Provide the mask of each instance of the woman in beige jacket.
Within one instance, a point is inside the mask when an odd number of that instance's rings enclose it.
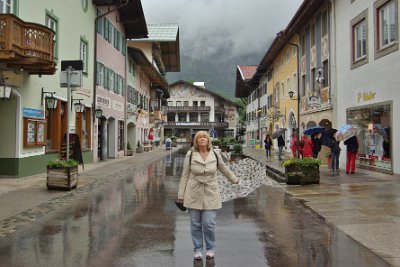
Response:
[[[206,258],[213,258],[215,245],[215,224],[216,210],[222,207],[221,197],[217,179],[217,169],[221,171],[228,179],[232,183],[237,184],[239,180],[229,169],[218,152],[213,151],[210,137],[206,131],[199,131],[195,136],[193,142],[193,148],[186,154],[181,180],[179,185],[178,200],[187,208],[190,215],[191,223],[191,234],[194,247],[194,258],[198,260],[202,259],[203,241],[203,237],[206,245]]]

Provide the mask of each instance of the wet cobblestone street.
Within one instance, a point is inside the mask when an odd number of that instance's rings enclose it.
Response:
[[[97,178],[73,191],[60,195],[1,222],[0,253],[0,266],[94,266],[98,267],[121,266],[263,266],[388,266],[384,261],[337,229],[326,224],[323,218],[304,206],[302,202],[290,196],[282,189],[282,185],[265,177],[265,181],[256,185],[246,197],[225,201],[217,217],[217,245],[215,262],[193,262],[188,213],[179,211],[174,205],[183,162],[183,153],[179,152],[148,164],[131,165],[127,162],[120,162],[115,165],[94,170],[86,175],[86,179]]]

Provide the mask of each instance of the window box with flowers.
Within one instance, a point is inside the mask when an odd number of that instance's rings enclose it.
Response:
[[[319,167],[321,164],[321,160],[313,158],[304,158],[300,159],[296,158],[293,158],[288,160],[284,161],[283,165],[285,168],[286,184],[295,185],[299,185],[318,184],[320,180],[320,174]]]

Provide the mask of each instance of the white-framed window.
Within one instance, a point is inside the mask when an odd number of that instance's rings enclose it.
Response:
[[[366,42],[367,44],[366,35],[366,29],[367,25],[365,20],[363,20],[356,24],[353,29],[354,47],[354,61],[361,59],[366,56]]]
[[[329,86],[329,62],[328,60],[324,60],[326,61],[322,62],[322,74],[324,79],[323,80],[323,85],[324,87]]]
[[[398,0],[376,0],[374,3],[374,28],[375,46],[374,53],[375,59],[377,59],[392,53],[399,50],[398,23]]]
[[[289,64],[290,60],[290,49],[287,49],[286,54],[285,52],[286,56],[286,64]]]
[[[321,19],[321,36],[323,37],[327,35],[328,33],[328,11],[326,10],[322,12]]]
[[[368,63],[368,10],[366,9],[358,15],[352,20],[350,24],[352,36],[351,43],[351,67],[352,69]]]
[[[395,1],[390,1],[378,8],[378,21],[379,43],[379,48],[384,48],[392,44],[396,41],[397,37],[397,30],[398,32],[397,25],[396,10]]]
[[[293,73],[293,91],[296,95],[297,93],[297,73]]]
[[[88,43],[85,39],[81,37],[80,42],[80,60],[84,61],[83,62],[83,73],[87,74],[88,72]]]
[[[313,91],[317,88],[315,88],[316,80],[316,71],[314,67],[312,70],[311,68],[311,91]]]
[[[97,85],[104,87],[104,66],[103,64],[98,62],[97,69]]]
[[[108,72],[108,80],[109,78],[108,85],[109,85],[108,89],[111,91],[115,90],[114,89],[114,71],[113,71],[109,69]]]
[[[301,48],[301,55],[305,55],[305,50],[306,52],[305,48],[306,42],[305,36],[303,33],[300,38]]]
[[[102,15],[102,13],[98,8],[97,11],[97,17],[99,17],[101,18],[99,18],[97,20],[97,33],[99,33],[102,37],[104,33],[104,17],[100,17]]]
[[[45,25],[49,28],[53,30],[55,32],[53,40],[54,42],[54,58],[56,59],[58,58],[58,54],[57,51],[58,51],[57,47],[58,45],[57,38],[58,32],[57,34],[58,23],[58,19],[53,15],[46,13],[45,21]]]
[[[0,0],[0,13],[2,14],[6,14],[13,13],[13,2],[15,1],[11,0]]]
[[[285,94],[285,88],[284,81],[282,81],[281,84],[281,94],[279,94],[283,97]]]
[[[312,24],[310,28],[310,45],[312,48],[315,44],[316,40],[316,29],[315,24]]]
[[[291,78],[287,77],[286,82],[286,91],[289,92],[291,91],[291,85],[290,87],[291,83],[290,85],[290,79]]]

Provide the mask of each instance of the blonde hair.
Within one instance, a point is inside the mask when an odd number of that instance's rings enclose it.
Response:
[[[198,138],[202,137],[206,137],[208,141],[207,146],[207,150],[210,151],[211,151],[212,147],[211,139],[208,133],[209,132],[203,131],[198,131],[194,137],[193,140],[193,150],[195,151],[199,151],[198,143],[197,142]]]

